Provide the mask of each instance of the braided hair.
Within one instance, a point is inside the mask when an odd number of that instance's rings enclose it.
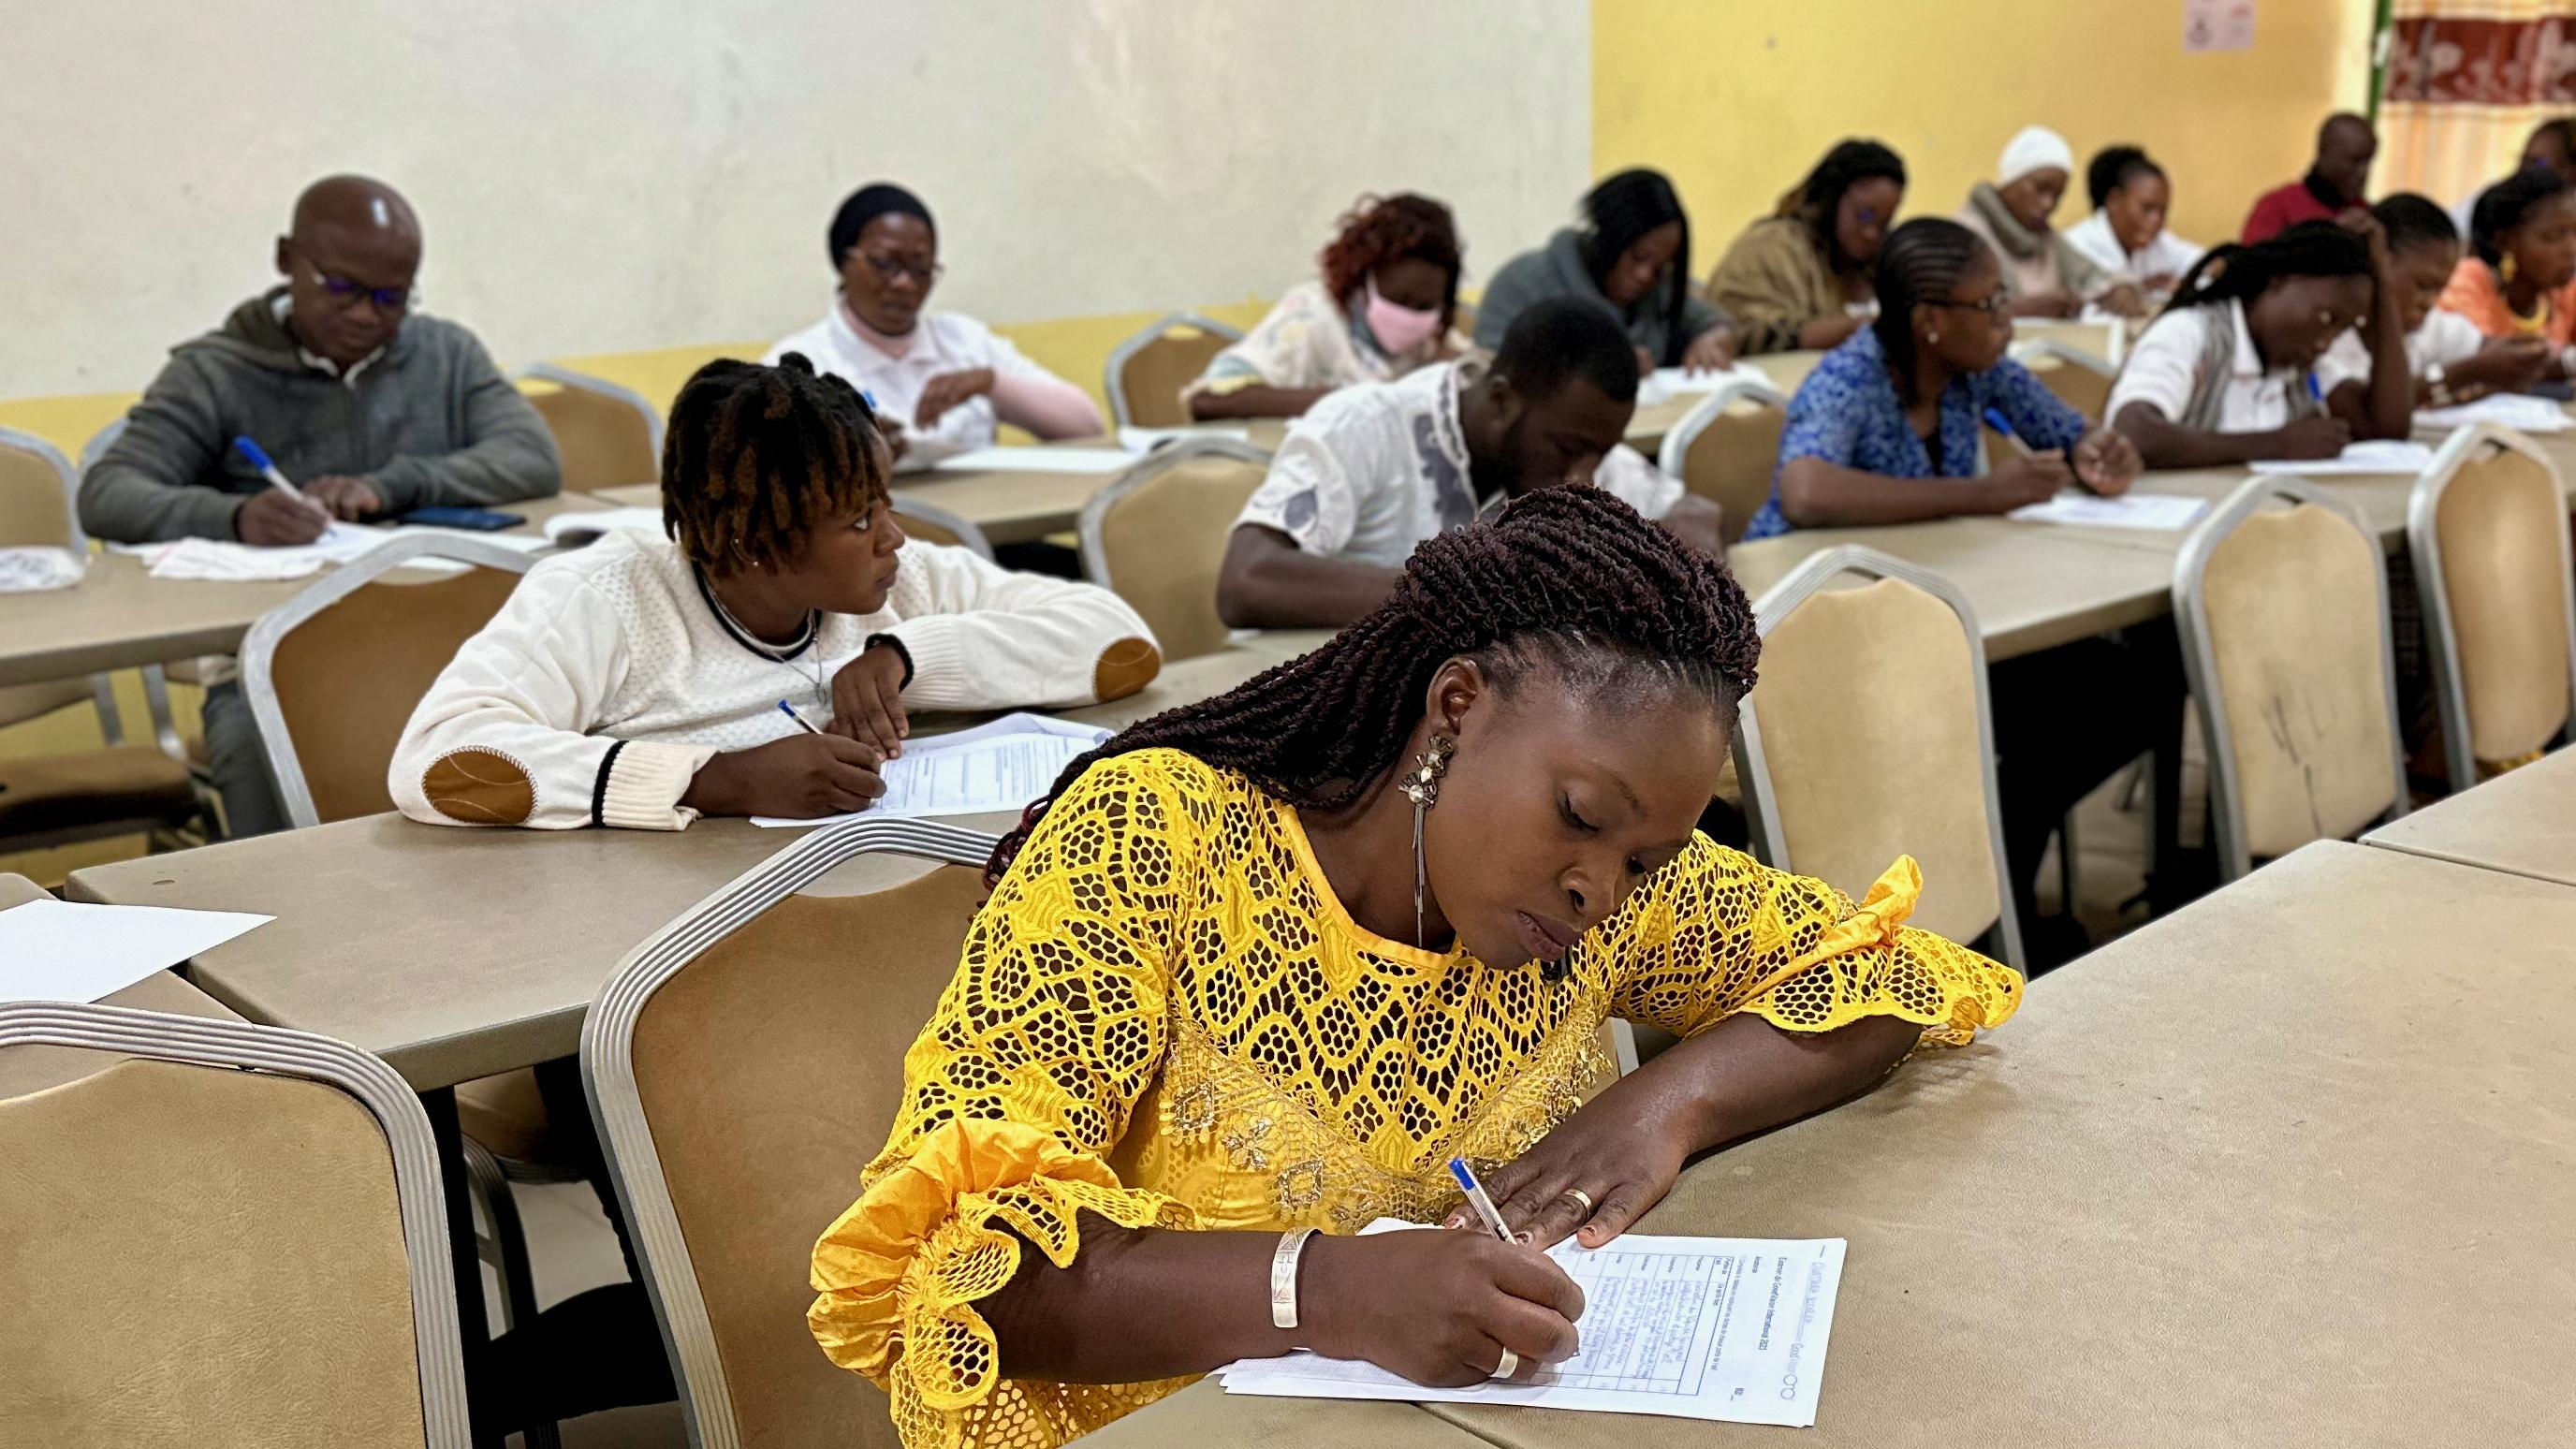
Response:
[[[1667,223],[1679,225],[1680,242],[1673,259],[1656,283],[1657,307],[1665,320],[1666,356],[1657,360],[1666,366],[1678,363],[1691,338],[1685,334],[1684,320],[1690,264],[1689,224],[1673,186],[1662,173],[1637,167],[1602,180],[1584,197],[1583,211],[1589,225],[1582,239],[1582,257],[1596,286],[1603,282],[1631,246],[1648,233]]]
[[[2104,208],[2112,194],[2144,176],[2167,179],[2164,171],[2142,148],[2132,145],[2115,145],[2102,149],[2089,163],[2086,172],[2087,192],[2096,211]]]
[[[1410,192],[1381,198],[1364,194],[1337,223],[1338,233],[1318,257],[1326,289],[1336,302],[1347,305],[1369,275],[1388,262],[1420,259],[1444,270],[1448,279],[1441,309],[1444,328],[1454,315],[1463,251],[1450,209],[1441,202]]]
[[[692,563],[717,578],[795,559],[819,524],[870,509],[888,497],[887,463],[876,441],[876,415],[844,378],[818,374],[804,354],[789,352],[774,367],[727,359],[707,363],[684,385],[671,410],[662,463],[664,527]]]
[[[2312,221],[2292,226],[2264,241],[2249,245],[2226,243],[2212,249],[2183,277],[2164,312],[2172,313],[2199,306],[2233,301],[2250,304],[2276,281],[2296,277],[2376,277],[2367,240],[2334,222]]]
[[[1802,218],[1830,266],[1839,271],[1856,265],[1856,260],[1842,254],[1836,224],[1837,212],[1845,194],[1855,185],[1870,179],[1891,179],[1901,190],[1907,183],[1907,174],[1900,155],[1873,139],[1846,139],[1830,149],[1790,197],[1791,210]]]
[[[2500,266],[2504,255],[2503,238],[2546,202],[2570,189],[2568,181],[2547,168],[2531,168],[2516,172],[2480,194],[2472,208],[2470,242],[2477,257],[2492,267]]]
[[[1351,805],[1394,765],[1424,709],[1425,690],[1440,665],[1456,656],[1475,658],[1498,689],[1508,691],[1540,667],[1590,698],[1612,702],[1657,684],[1694,691],[1728,714],[1754,682],[1760,644],[1746,595],[1726,569],[1594,487],[1534,491],[1510,503],[1495,519],[1438,535],[1418,547],[1386,602],[1320,648],[1219,696],[1142,721],[1072,762],[995,851],[987,868],[988,885],[999,880],[1054,801],[1099,760],[1146,749],[1174,748],[1241,775],[1300,810],[1327,811]]]
[[[1959,280],[1988,248],[1972,230],[1947,218],[1920,217],[1901,224],[1889,234],[1878,259],[1874,283],[1881,310],[1872,325],[1899,397],[1910,405],[1915,400],[1916,345],[1912,314],[1916,306],[1946,302]]]

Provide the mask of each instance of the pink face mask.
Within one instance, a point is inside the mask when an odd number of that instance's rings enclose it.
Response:
[[[1367,301],[1364,316],[1371,335],[1389,354],[1403,354],[1435,335],[1440,328],[1441,314],[1437,311],[1408,308],[1389,301],[1380,295],[1371,277],[1366,284]]]

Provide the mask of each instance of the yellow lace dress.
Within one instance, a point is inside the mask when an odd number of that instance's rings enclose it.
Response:
[[[1741,1011],[1794,1031],[1824,1031],[1879,1013],[1923,1023],[1926,1042],[1957,1043],[2013,1014],[2023,985],[2009,968],[1902,924],[1921,888],[1913,862],[1901,858],[1857,908],[1840,892],[1698,839],[1577,948],[1568,979],[1551,987],[1525,962],[1502,966],[1388,942],[1353,923],[1318,869],[1296,813],[1248,781],[1179,752],[1151,749],[1098,763],[1052,808],[969,931],[958,973],[906,1057],[906,1095],[885,1150],[861,1175],[862,1196],[821,1236],[812,1259],[811,1331],[833,1360],[886,1386],[908,1449],[1035,1449],[1071,1440],[1189,1381],[1097,1386],[1000,1379],[994,1337],[974,1307],[1016,1271],[1023,1238],[1063,1266],[1078,1252],[1077,1210],[1129,1227],[1352,1230],[1381,1215],[1431,1221],[1457,1201],[1444,1167],[1452,1155],[1491,1165],[1515,1158],[1566,1117],[1604,1066],[1596,1029],[1611,1014],[1689,1035]]]

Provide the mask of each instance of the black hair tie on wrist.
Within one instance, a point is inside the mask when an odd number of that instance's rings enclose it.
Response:
[[[863,643],[863,652],[882,646],[892,649],[901,661],[904,671],[897,691],[909,688],[915,676],[914,662],[905,644],[898,637],[885,633],[867,635]]]

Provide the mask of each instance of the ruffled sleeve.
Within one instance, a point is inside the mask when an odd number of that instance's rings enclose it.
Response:
[[[1072,1406],[1050,1403],[1051,1386],[1002,1381],[995,1337],[974,1305],[1009,1282],[1027,1242],[1064,1267],[1078,1254],[1080,1211],[1129,1227],[1195,1227],[1190,1209],[1162,1195],[1123,1187],[1107,1160],[1138,1097],[1159,1072],[1166,1044],[1164,958],[1196,875],[1198,815],[1148,753],[1098,763],[1050,810],[969,930],[958,972],[905,1059],[906,1091],[885,1151],[861,1174],[861,1197],[824,1232],[812,1253],[809,1327],[829,1358],[885,1386],[907,1446],[955,1444],[969,1418],[1053,1421]]]
[[[1923,1025],[1926,1044],[1960,1045],[2014,1014],[2025,986],[2018,972],[1940,937],[1904,926],[1923,889],[1920,872],[1911,857],[1899,857],[1859,904],[1823,882],[1775,870],[1702,838],[1638,891],[1588,950],[1602,951],[1614,974],[1613,1014],[1689,1036],[1737,1013],[1750,1012],[1785,1030],[1823,1033],[1871,1016],[1894,1016]]]

